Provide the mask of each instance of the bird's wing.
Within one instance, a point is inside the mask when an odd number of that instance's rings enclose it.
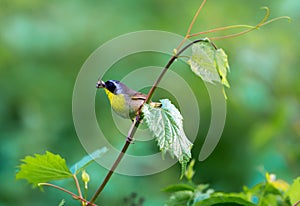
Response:
[[[146,100],[146,95],[138,92],[133,95],[131,97],[132,100]]]

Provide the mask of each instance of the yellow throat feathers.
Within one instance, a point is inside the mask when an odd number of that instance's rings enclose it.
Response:
[[[123,94],[120,94],[116,95],[111,92],[105,88],[105,91],[107,95],[111,105],[114,110],[119,113],[120,111],[120,113],[127,112],[127,116],[128,114],[128,108],[126,104],[126,100]]]

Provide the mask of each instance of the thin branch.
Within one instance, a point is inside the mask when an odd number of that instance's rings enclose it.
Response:
[[[243,35],[254,30],[278,20],[283,19],[288,19],[290,22],[291,18],[287,16],[283,16],[271,19],[272,20],[268,20],[268,19],[270,15],[270,11],[268,7],[263,7],[261,8],[266,10],[266,13],[263,18],[258,24],[254,26],[246,25],[237,25],[227,26],[200,32],[193,34],[189,35],[189,37],[187,38],[198,36],[204,34],[216,32],[224,30],[240,28],[250,28],[243,31],[236,33],[228,35],[216,37],[211,37],[208,39],[213,40],[217,40],[222,39],[231,38]]]
[[[172,56],[157,79],[148,93],[146,99],[142,105],[139,109],[136,116],[136,119],[134,120],[128,133],[126,141],[119,155],[115,161],[113,165],[107,174],[101,185],[99,187],[93,196],[90,201],[90,203],[94,203],[110,179],[115,170],[124,156],[129,146],[132,142],[133,141],[133,137],[135,134],[140,124],[141,118],[141,116],[140,116],[142,108],[144,104],[149,102],[152,96],[158,85],[168,69],[177,58],[182,53],[188,48],[195,43],[202,41],[208,41],[205,39],[199,39],[190,43],[180,50],[177,54]],[[211,41],[211,43],[215,48],[215,46]]]
[[[297,206],[300,205],[300,200],[296,202],[293,206]]]
[[[149,103],[150,100],[153,94],[161,80],[165,74],[166,72],[172,64],[178,57],[181,54],[188,48],[195,43],[202,41],[208,41],[205,39],[199,39],[190,43],[180,50],[177,54],[173,55],[169,61],[166,65],[161,73],[152,87],[147,95],[146,99],[144,103]],[[139,114],[141,110],[143,104],[138,112]],[[216,46],[211,42],[214,47]]]
[[[91,203],[95,202],[97,198],[104,188],[108,182],[117,167],[122,159],[133,139],[133,137],[140,123],[140,118],[141,110],[144,104],[149,102],[156,88],[168,69],[171,65],[178,57],[181,53],[185,51],[188,47],[192,45],[194,43],[190,43],[177,53],[177,52],[173,55],[156,81],[149,92],[143,104],[139,109],[135,120],[132,124],[130,129],[128,133],[126,141],[119,155],[115,161],[112,167],[99,187],[91,199],[90,202]],[[190,24],[186,35],[184,39],[179,45],[176,50],[177,51],[189,37],[190,32],[200,12],[204,6],[207,0],[203,0],[202,4],[201,4],[193,18],[192,22]],[[202,41],[204,40],[199,40]],[[197,42],[199,41],[194,41]]]
[[[262,10],[263,8],[266,12],[265,16],[264,17],[260,23],[261,24],[264,22],[268,21],[267,20],[270,16],[270,9],[267,7],[261,7]]]
[[[216,40],[230,38],[237,37],[245,34],[254,30],[258,28],[259,27],[255,27],[251,29],[250,29],[237,33],[223,36],[215,37],[211,37],[208,39],[212,40]]]
[[[194,24],[200,12],[203,8],[206,2],[206,0],[203,0],[203,1],[198,9],[191,22],[187,31],[186,36],[188,36],[189,35]]]
[[[220,37],[213,37],[209,39],[213,40],[222,39],[235,37],[245,34],[261,27],[261,25],[263,25],[269,17],[270,15],[270,11],[268,7],[263,7],[261,8],[266,10],[266,13],[263,18],[255,27],[245,30],[241,32],[229,35],[227,35]]]
[[[252,31],[266,25],[278,20],[283,19],[291,20],[289,19],[291,18],[287,16],[284,16],[280,17],[274,18],[268,21],[257,24],[255,27],[248,29],[238,33],[222,36],[216,37],[212,37],[208,39],[212,40],[216,40],[230,38],[237,37]]]
[[[193,34],[189,35],[189,37],[193,37],[198,36],[204,34],[216,32],[224,30],[232,29],[243,28],[255,28],[255,26],[245,25],[233,25],[231,26],[220,27],[218,28],[212,29],[205,31],[200,32]]]
[[[78,180],[75,174],[73,174],[73,178],[75,182],[76,187],[80,198],[83,199],[82,193],[80,187]],[[82,200],[82,206],[84,206],[84,202]]]
[[[278,20],[283,19],[288,19],[286,20],[291,21],[291,18],[288,16],[280,16],[282,17],[277,17],[265,22],[259,26],[263,26]]]
[[[180,48],[185,42],[189,37],[190,39],[190,33],[193,26],[200,12],[203,8],[206,2],[206,0],[203,0],[197,11],[194,16],[190,24],[186,34],[183,40],[181,41],[176,49],[177,52]]]
[[[114,172],[117,167],[122,159],[128,148],[131,143],[132,143],[133,137],[140,123],[140,122],[137,117],[132,124],[130,129],[128,133],[126,141],[119,155],[115,161],[113,165],[106,176],[102,183],[97,190],[91,199],[90,202],[91,203],[95,202],[97,198],[104,188]]]
[[[247,33],[259,28],[266,23],[266,22],[270,15],[270,11],[268,7],[263,7],[261,8],[266,10],[266,12],[262,20],[255,26],[241,32],[229,35],[222,36],[218,37],[212,37],[208,39],[212,40],[215,40],[229,38],[236,37]],[[218,29],[217,31],[219,31]]]
[[[70,191],[56,185],[49,183],[39,183],[38,186],[47,186],[55,188],[64,192],[71,195],[74,199],[81,200],[83,202],[87,203],[87,205],[93,206],[97,206],[97,205],[90,202],[75,194]]]

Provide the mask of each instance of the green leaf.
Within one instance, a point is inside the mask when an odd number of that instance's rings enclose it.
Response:
[[[227,71],[229,71],[228,57],[227,56],[223,49],[217,49],[215,53],[215,58],[216,64],[219,74],[220,75],[222,84],[229,88],[230,86],[226,77],[227,75]]]
[[[178,191],[171,195],[171,196],[165,205],[166,206],[187,206],[188,202],[192,200],[193,194],[193,192],[191,191]]]
[[[201,184],[197,185],[197,186],[195,190],[196,191],[200,192],[204,192],[206,190],[211,190],[213,189],[209,189],[209,184]]]
[[[178,159],[182,166],[182,170],[181,177],[185,174],[186,165],[189,161],[191,157],[191,152],[192,144],[186,136],[183,129],[183,118],[178,109],[167,99],[159,100],[163,105],[159,108],[152,107],[148,104],[144,104],[143,109],[144,119],[153,135],[157,139],[158,145],[164,155],[168,151],[172,158],[174,156]]]
[[[209,82],[212,83],[217,82],[221,82],[221,80],[219,74],[217,70],[217,67],[215,59],[215,55],[216,51],[212,46],[209,41],[204,41],[206,42],[200,42],[192,45],[192,55],[189,61],[187,62],[189,63],[192,70],[195,74],[201,77],[203,81]]]
[[[217,196],[212,196],[208,198],[198,202],[193,205],[194,206],[211,206],[216,205],[220,206],[222,205],[241,206],[254,206],[256,205],[240,197],[233,195],[220,194]]]
[[[295,179],[291,186],[289,188],[286,194],[289,198],[291,202],[293,205],[300,201],[300,177],[296,178],[298,179]]]
[[[106,147],[102,147],[104,148],[99,149],[84,157],[79,161],[74,164],[70,169],[71,173],[76,175],[86,168],[92,161],[98,158],[99,158],[105,154],[108,150]]]
[[[192,71],[198,76],[202,78],[202,80],[211,83],[220,83],[226,86],[226,87],[230,87],[229,83],[227,79],[227,72],[229,71],[229,67],[228,58],[226,54],[223,49],[215,49],[209,41],[209,40],[197,43],[192,45],[192,55],[188,61]],[[223,90],[224,95],[227,99],[224,89]]]
[[[277,194],[281,194],[287,191],[289,187],[289,184],[283,180],[281,179],[277,179],[275,174],[269,174],[267,171],[265,175],[266,176],[267,186],[270,188],[268,192],[271,193]]]
[[[266,206],[270,206],[268,205],[272,206],[274,205],[283,206],[291,206],[291,204],[282,198],[281,197],[281,196],[269,193],[268,193],[262,197],[261,198],[260,202],[259,200],[259,205]]]
[[[174,185],[170,185],[162,190],[162,191],[166,192],[170,192],[185,191],[194,191],[195,188],[196,187],[188,184],[176,184]]]
[[[72,174],[66,164],[65,159],[58,155],[56,155],[46,150],[46,154],[41,155],[39,154],[35,154],[35,156],[27,156],[22,160],[23,164],[19,165],[20,169],[17,173],[16,175],[16,179],[26,179],[28,182],[33,184],[33,186],[38,186],[39,183],[50,182],[48,181],[63,179],[72,177]]]

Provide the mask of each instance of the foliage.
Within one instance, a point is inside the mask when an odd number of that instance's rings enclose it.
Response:
[[[291,203],[296,205],[298,203],[299,205],[300,197],[300,177],[296,178],[298,179],[295,179],[291,186],[289,187],[286,193],[286,196],[290,198]]]
[[[191,152],[192,144],[186,136],[183,127],[183,118],[181,114],[177,108],[167,99],[160,100],[162,106],[158,108],[152,107],[148,104],[145,104],[142,111],[144,116],[145,122],[147,123],[148,127],[154,136],[157,140],[159,148],[164,153],[169,152],[172,157],[176,157],[182,165],[182,177],[185,172],[186,165],[189,161],[191,157]]]
[[[219,48],[217,49],[207,38],[206,41],[203,41],[196,44],[193,44],[192,49],[192,54],[188,62],[190,66],[192,71],[197,75],[203,79],[201,80],[211,83],[222,83],[225,87],[230,87],[227,78],[227,71],[229,71],[229,67],[228,60],[227,56],[223,49]],[[224,93],[225,97],[226,97],[225,91]]]
[[[273,205],[290,206],[295,205],[299,200],[299,190],[300,192],[299,178],[297,178],[291,186],[283,180],[279,179],[277,180],[274,174],[266,173],[266,180],[258,184],[251,188],[244,187],[242,192],[238,193],[233,193],[217,192],[212,189],[207,185],[201,184],[197,185],[192,181],[191,176],[185,176],[189,182],[185,183],[180,183],[175,185],[171,185],[162,190],[165,192],[172,193],[169,199],[165,205],[168,206],[211,206],[216,205],[220,206],[224,205],[228,205],[255,206],[253,205],[264,206]]]
[[[164,154],[168,151],[172,157],[174,156],[178,159],[182,166],[181,177],[184,175],[187,164],[191,158],[191,152],[192,144],[185,135],[183,128],[183,118],[178,109],[167,99],[161,100],[162,107],[158,108],[152,107],[146,103],[142,110],[144,117],[149,129],[157,140],[160,149]],[[191,70],[205,81],[212,83],[217,82],[229,87],[228,81],[226,77],[229,66],[226,53],[221,49],[217,49],[215,45],[207,39],[204,40],[197,43],[192,44],[192,54],[188,62],[190,64]],[[225,98],[227,98],[225,93],[223,89]]]
[[[164,192],[172,193],[165,205],[168,206],[194,206],[233,205],[253,206],[256,205],[260,206],[275,205],[289,206],[298,204],[300,199],[299,195],[300,187],[300,177],[296,179],[292,185],[290,185],[283,180],[279,179],[273,174],[266,173],[266,180],[252,187],[253,188],[244,187],[242,192],[238,193],[231,193],[217,192],[210,188],[208,184],[195,184],[192,180],[195,173],[194,169],[193,169],[195,161],[193,159],[188,166],[184,175],[188,182],[171,185],[163,189]],[[57,186],[50,184],[46,184],[46,182],[73,177],[75,177],[75,181],[77,181],[75,174],[72,174],[69,168],[67,167],[65,159],[48,151],[43,155],[36,154],[34,157],[30,156],[25,157],[20,167],[20,171],[16,174],[17,179],[25,179],[35,186],[42,185],[52,186],[58,189],[60,189],[72,195],[74,198],[79,199],[87,204],[88,202],[82,199],[81,194],[77,195]],[[82,178],[85,185],[84,188],[88,189],[87,184],[90,180],[89,176],[83,169],[93,160],[87,157],[85,157],[76,164],[81,166],[75,171],[82,171]],[[142,205],[145,199],[141,198],[135,203],[136,194],[124,199],[126,204]],[[94,152],[93,153],[93,158],[98,158],[106,152],[107,148],[103,148]],[[63,199],[59,205],[64,205],[65,201]]]
[[[22,160],[23,164],[20,165],[20,169],[18,173],[16,175],[16,179],[26,179],[28,182],[33,184],[33,186],[38,186],[39,183],[49,182],[50,181],[68,178],[72,177],[72,174],[68,167],[67,167],[65,159],[63,159],[60,155],[56,155],[48,151],[43,155],[37,154],[36,153],[34,157],[32,156],[27,156]]]
[[[69,169],[66,164],[66,160],[61,157],[60,155],[56,155],[48,151],[43,155],[37,154],[33,157],[31,156],[27,156],[22,160],[23,164],[20,165],[20,169],[16,175],[16,179],[24,179],[35,186],[50,186],[63,191],[69,194],[74,198],[82,201],[82,206],[89,202],[83,199],[81,191],[76,175],[82,171],[82,175],[81,175],[84,186],[85,192],[88,188],[88,182],[90,181],[90,177],[88,173],[84,170],[91,162],[100,157],[108,151],[105,147],[95,151],[89,155],[86,156],[76,163]],[[65,189],[53,184],[48,183],[55,180],[60,180],[64,179],[72,177],[74,180],[78,190],[78,195],[75,194]],[[62,200],[59,205],[64,205],[65,201],[66,200]]]
[[[224,50],[219,48],[219,49],[214,48],[212,44],[210,43],[209,39],[206,39],[206,41],[198,42],[200,43],[193,44],[192,49],[192,55],[189,61],[188,61],[190,65],[193,72],[197,75],[201,77],[203,81],[206,81],[211,83],[218,82],[222,82],[225,86],[229,87],[229,84],[226,77],[227,73],[227,70],[229,70],[229,66],[227,56],[224,51]]]

